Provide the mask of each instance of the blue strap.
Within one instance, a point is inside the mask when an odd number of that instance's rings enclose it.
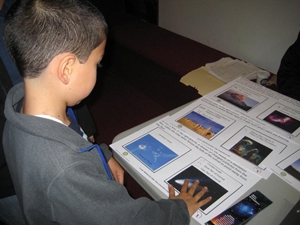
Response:
[[[108,176],[110,180],[114,180],[108,165],[105,158],[99,145],[93,144],[95,145],[92,145],[87,148],[83,149],[84,148],[79,148],[80,153],[81,152],[85,152],[89,151],[94,148],[98,149],[97,150],[104,167]]]
[[[96,145],[92,145],[85,149],[79,148],[79,151],[82,152],[90,151],[91,149],[96,148],[97,150],[104,167],[108,176],[110,180],[114,180],[108,165],[101,149],[100,146],[95,144]],[[68,107],[67,110],[68,114],[78,123],[78,122],[74,113],[72,109],[73,108]]]
[[[67,109],[67,113],[71,116],[72,116],[72,117],[78,124],[78,121],[73,110],[71,109],[73,108],[68,107]]]

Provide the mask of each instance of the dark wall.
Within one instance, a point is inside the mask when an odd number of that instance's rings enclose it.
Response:
[[[157,25],[158,23],[158,0],[125,0],[124,2],[125,4],[126,12],[139,18],[146,21]]]
[[[113,13],[114,14],[122,12],[125,12],[136,17],[140,19],[156,25],[158,25],[158,0],[90,0],[104,15],[107,18],[111,17]]]

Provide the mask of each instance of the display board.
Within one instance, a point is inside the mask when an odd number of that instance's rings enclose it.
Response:
[[[220,214],[228,208],[261,179],[266,179],[273,173],[298,190],[300,190],[300,102],[287,97],[244,78],[240,77],[211,92],[195,101],[172,115],[163,118],[112,144],[111,147],[115,154],[128,162],[132,167],[164,193],[167,199],[168,193],[168,183],[172,184],[178,192],[186,178],[192,183],[196,179],[200,181],[199,190],[206,185],[209,191],[204,196],[211,196],[212,200],[207,204],[201,207],[193,216],[196,221],[203,224]]]

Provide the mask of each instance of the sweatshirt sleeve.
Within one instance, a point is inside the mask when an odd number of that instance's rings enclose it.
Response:
[[[167,200],[153,201],[146,198],[132,199],[127,192],[124,186],[116,182],[107,180],[106,176],[100,174],[96,167],[87,161],[83,161],[68,168],[51,182],[48,189],[48,198],[51,203],[52,212],[51,214],[52,220],[60,224],[66,224],[97,225],[101,224],[106,225],[108,224],[113,225],[180,225],[189,224],[190,219],[186,204],[183,200]]]

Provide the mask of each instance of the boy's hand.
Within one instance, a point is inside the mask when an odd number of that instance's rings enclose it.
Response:
[[[112,156],[108,162],[108,166],[109,166],[113,176],[115,180],[116,181],[122,184],[124,184],[124,171],[123,169],[113,157]]]
[[[199,200],[206,192],[208,190],[207,187],[202,188],[202,190],[198,193],[195,196],[194,194],[196,189],[199,184],[199,181],[195,181],[188,191],[188,188],[189,180],[185,180],[185,181],[182,187],[181,191],[179,195],[175,196],[175,192],[174,188],[170,183],[168,187],[169,189],[169,199],[180,199],[184,200],[187,205],[188,210],[191,217],[201,206],[202,206],[209,202],[211,199],[211,197],[207,197],[206,199],[199,201]]]

